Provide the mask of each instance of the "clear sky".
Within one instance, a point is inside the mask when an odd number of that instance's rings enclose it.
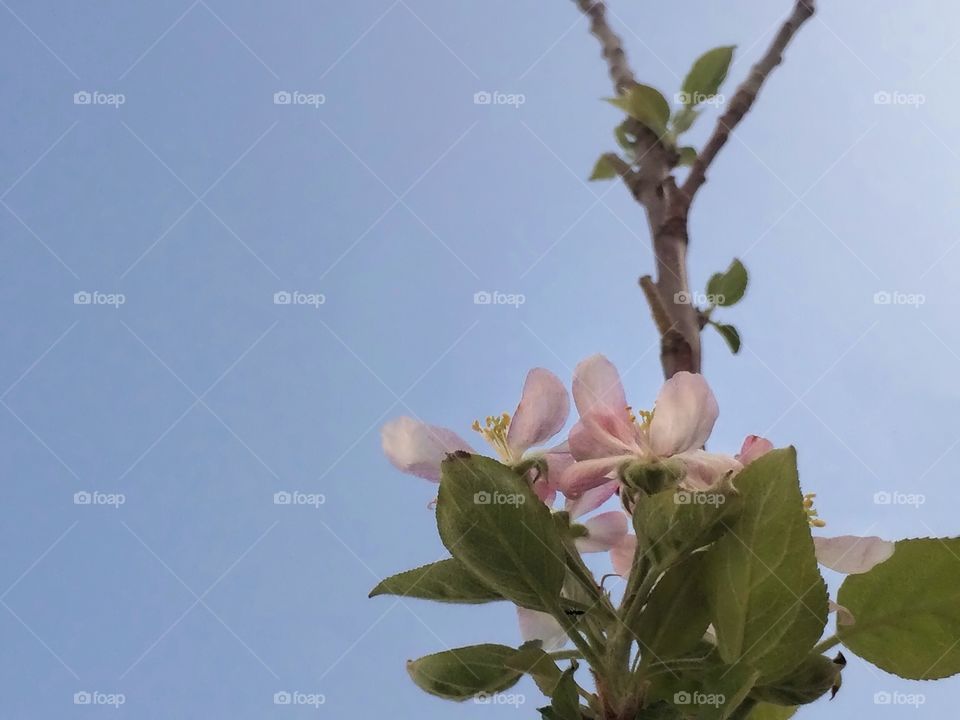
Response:
[[[119,716],[112,707],[76,707],[73,693],[124,694],[123,714],[138,718],[389,717],[521,717],[513,706],[452,708],[414,688],[403,669],[405,659],[476,641],[519,642],[510,606],[461,608],[365,597],[378,578],[443,556],[428,506],[436,488],[392,469],[380,453],[378,428],[389,417],[407,413],[468,433],[472,419],[514,408],[526,369],[543,365],[567,380],[578,359],[602,351],[621,366],[632,402],[649,406],[661,381],[655,336],[635,280],[652,266],[643,217],[621,186],[584,183],[598,154],[612,149],[617,112],[599,99],[611,92],[597,46],[570,0],[177,1],[73,3],[1,0],[0,157],[1,439],[4,467],[0,555],[0,717]],[[747,432],[798,445],[804,490],[815,493],[829,532],[897,537],[956,534],[960,347],[957,72],[960,65],[960,12],[946,0],[823,3],[716,164],[693,210],[691,272],[695,288],[739,255],[753,274],[747,298],[720,317],[740,327],[745,349],[733,358],[715,335],[705,334],[705,370],[722,407],[711,448],[734,452]],[[728,92],[766,45],[791,3],[695,0],[660,4],[614,0],[610,22],[624,35],[637,77],[672,96],[694,57],[716,45],[739,44]],[[805,711],[805,717],[943,717],[954,713],[960,680],[924,685],[898,681],[851,657],[840,696]],[[524,295],[522,306],[474,305],[473,294],[483,290]],[[922,707],[874,705],[876,692],[924,693]],[[274,692],[323,695],[324,705],[276,706]],[[475,105],[481,91],[522,95],[522,105]],[[318,494],[316,505],[274,505],[274,492]],[[877,492],[922,494],[923,504],[877,504]],[[877,292],[921,294],[912,304],[876,304]],[[274,293],[298,291],[305,304],[274,305]],[[524,679],[524,718],[541,698]],[[74,504],[76,492],[98,493],[90,505]],[[715,112],[691,136],[701,143]],[[277,92],[302,93],[275,105]]]

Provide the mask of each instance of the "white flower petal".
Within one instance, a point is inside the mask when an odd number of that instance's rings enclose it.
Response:
[[[739,454],[735,457],[745,466],[762,456],[773,449],[773,445],[768,439],[754,435],[750,435],[745,439]]]
[[[709,437],[719,413],[717,402],[703,375],[680,372],[665,382],[656,401],[654,416],[649,429],[649,434],[653,452],[660,457],[666,457],[685,451],[701,448]]]
[[[813,537],[818,563],[835,571],[846,574],[864,573],[891,557],[895,549],[895,544],[877,537],[840,536],[836,537]]]
[[[524,608],[517,606],[518,622],[523,641],[542,640],[542,649],[547,652],[551,652],[561,649],[566,643],[568,638],[561,625],[549,614]]]
[[[624,536],[620,543],[610,551],[610,557],[615,573],[623,577],[627,576],[631,570],[637,547],[637,540],[636,535],[629,534]]]
[[[584,515],[598,508],[602,505],[611,497],[615,494],[619,486],[619,481],[612,480],[585,492],[577,498],[567,498],[565,505],[564,510],[569,513],[571,519],[575,519]]]
[[[681,461],[685,467],[686,473],[681,483],[685,489],[695,491],[705,491],[710,489],[717,483],[729,475],[739,472],[742,468],[741,463],[736,459],[728,455],[707,452],[702,450],[693,450],[673,456],[674,458]]]
[[[599,514],[587,520],[584,524],[588,532],[588,536],[575,539],[575,544],[578,550],[582,553],[603,552],[611,550],[619,544],[627,534],[628,526],[627,515],[622,511],[616,510]]]
[[[509,425],[507,440],[508,446],[518,456],[531,447],[542,444],[558,433],[566,422],[569,411],[569,399],[567,391],[560,379],[550,371],[542,368],[535,368],[529,372],[525,381],[520,402]]]
[[[562,473],[558,480],[559,488],[567,498],[576,498],[588,491],[600,485],[605,485],[613,472],[624,460],[624,456],[614,456],[616,457],[602,458],[575,462]]]
[[[392,464],[400,470],[439,483],[440,475],[440,466],[447,454],[459,450],[474,451],[459,435],[448,429],[427,424],[409,417],[399,417],[385,424],[381,431],[382,446],[384,452]]]

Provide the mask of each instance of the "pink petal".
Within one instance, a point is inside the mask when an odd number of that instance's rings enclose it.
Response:
[[[625,409],[619,413],[613,413],[601,408],[582,416],[571,430],[568,440],[572,456],[579,460],[583,460],[625,454],[637,454],[641,452],[637,442],[633,423],[629,421]]]
[[[575,403],[580,415],[584,415],[595,409],[604,408],[609,411],[625,412],[627,405],[624,391],[619,374],[614,365],[604,355],[596,354],[580,362],[574,370],[572,389]]]
[[[673,456],[684,464],[686,472],[681,484],[685,489],[696,491],[703,491],[711,489],[719,481],[742,470],[741,462],[731,456],[703,451],[698,449]]]
[[[824,566],[840,573],[855,574],[866,572],[891,557],[895,549],[895,544],[877,537],[838,536],[830,538],[822,537],[813,537],[817,559]]]
[[[569,412],[569,398],[565,387],[558,377],[547,369],[535,368],[529,372],[525,381],[520,402],[510,423],[507,438],[508,445],[518,456],[531,447],[542,444],[559,432],[565,423]]]
[[[623,511],[617,510],[599,514],[587,520],[584,524],[589,534],[585,537],[577,538],[575,542],[576,547],[581,553],[602,552],[611,550],[623,540],[627,533],[628,527],[627,516]]]
[[[629,575],[633,562],[637,547],[637,540],[636,535],[629,534],[623,537],[620,543],[609,552],[615,573],[623,577]]]
[[[400,417],[386,423],[381,430],[382,448],[391,463],[400,470],[439,483],[441,463],[447,454],[459,450],[473,451],[469,444],[454,432],[448,429],[427,424],[409,417]]]
[[[552,507],[555,501],[557,493],[556,488],[546,480],[542,478],[538,478],[531,486],[536,496],[548,507]]]
[[[750,435],[745,439],[739,454],[735,457],[745,466],[752,462],[773,449],[773,444],[765,438],[755,435]]]
[[[605,484],[610,480],[609,475],[625,460],[627,456],[615,456],[611,457],[576,462],[567,469],[560,477],[558,483],[560,489],[567,498],[576,498],[592,488]]]
[[[567,641],[567,636],[561,625],[549,614],[524,608],[517,606],[518,621],[521,635],[524,641],[541,640],[543,650],[547,652],[553,652],[563,647]]]
[[[584,515],[596,509],[602,505],[611,497],[615,494],[619,486],[618,480],[613,480],[588,490],[575,499],[567,498],[564,510],[569,513],[571,519],[575,519]]]
[[[649,432],[653,452],[664,458],[680,452],[700,448],[704,445],[712,430],[719,413],[717,402],[703,375],[680,372],[665,382],[657,398],[654,415]]]

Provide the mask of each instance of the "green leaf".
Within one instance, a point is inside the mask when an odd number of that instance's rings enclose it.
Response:
[[[522,673],[530,675],[542,693],[548,697],[552,697],[563,672],[546,652],[542,650],[540,641],[530,641],[521,646],[514,654],[506,658],[504,662],[505,666]]]
[[[735,46],[724,46],[710,50],[697,59],[685,79],[682,87],[683,93],[682,101],[686,105],[692,107],[717,94],[718,90],[725,79],[734,54]]]
[[[610,153],[606,153],[598,159],[589,178],[590,181],[615,179],[618,176],[616,161],[620,159],[614,154]]]
[[[628,131],[627,126],[628,120],[616,126],[614,130],[614,134],[618,144],[621,148],[629,153],[633,152],[633,147],[635,140]]]
[[[659,138],[667,133],[667,126],[670,116],[670,108],[669,104],[662,94],[654,88],[641,84],[637,84],[629,89],[627,93],[621,96],[608,99],[610,103],[619,108],[654,132]]]
[[[689,106],[683,106],[673,117],[672,126],[674,131],[677,135],[681,134],[689,130],[700,114],[701,112]]]
[[[413,569],[384,579],[370,592],[369,597],[384,595],[392,595],[445,602],[470,604],[490,602],[504,599],[499,594],[480,581],[458,560],[450,558]]]
[[[808,655],[821,635],[827,619],[827,591],[819,572],[798,478],[795,449],[791,448],[772,451],[747,466],[733,481],[743,500],[742,512],[730,528],[707,552],[707,587],[712,620],[717,633],[719,654],[728,665],[744,663],[761,670],[763,681],[768,682],[786,674]]]
[[[746,268],[739,259],[734,259],[728,269],[722,273],[716,273],[709,280],[707,286],[707,293],[715,305],[722,306],[732,306],[741,300],[745,293],[748,283],[748,274]]]
[[[830,658],[819,654],[811,654],[787,676],[771,684],[758,686],[753,689],[751,697],[774,705],[791,707],[811,703],[818,699],[837,685],[842,666]]]
[[[886,671],[908,679],[924,680],[944,678],[960,672],[960,645],[955,641],[960,635],[960,538],[899,540],[892,557],[865,573],[847,576],[840,589],[837,602],[848,608],[856,619],[852,625],[840,625],[837,632],[843,644],[857,655]]]
[[[407,670],[414,682],[423,690],[433,695],[447,699],[461,701],[483,693],[498,693],[514,685],[521,678],[521,673],[504,666],[504,660],[516,652],[514,648],[493,644],[484,644],[465,647],[429,655],[407,663]]]
[[[747,720],[788,720],[796,713],[798,708],[794,707],[783,707],[766,703],[758,703],[747,717]]]
[[[576,682],[574,676],[577,666],[574,661],[568,669],[564,671],[555,689],[550,706],[554,717],[558,720],[581,720],[581,716]]]
[[[697,151],[694,147],[688,146],[678,148],[678,153],[679,157],[678,162],[679,166],[687,167],[692,165],[696,161],[697,155]]]
[[[670,569],[658,582],[638,619],[636,627],[631,629],[638,641],[645,662],[658,662],[680,657],[694,649],[702,639],[710,621],[705,591],[703,587],[704,553],[697,553]]]
[[[443,461],[437,507],[437,523],[441,539],[451,554],[482,582],[518,605],[535,610],[554,611],[559,608],[559,599],[566,572],[562,539],[549,509],[534,494],[526,481],[508,467],[486,457],[458,451]]]
[[[741,347],[741,339],[738,331],[736,327],[732,325],[719,323],[711,321],[710,323],[720,334],[726,342],[733,354],[737,354]]]

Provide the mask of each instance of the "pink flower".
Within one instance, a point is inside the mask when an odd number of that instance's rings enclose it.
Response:
[[[576,462],[560,478],[560,487],[566,496],[575,497],[590,489],[609,482],[612,473],[625,462],[632,460],[651,462],[670,459],[679,463],[686,473],[682,485],[692,490],[706,490],[723,477],[742,468],[742,464],[732,456],[706,452],[701,449],[711,432],[719,412],[716,401],[705,379],[701,375],[679,372],[664,384],[657,398],[654,411],[637,413],[638,419],[627,404],[623,387],[617,369],[603,355],[595,355],[579,363],[574,373],[573,394],[580,418],[568,437],[570,450]]]
[[[492,446],[503,463],[513,466],[528,458],[530,448],[541,445],[558,433],[565,423],[569,412],[569,398],[565,388],[557,376],[544,368],[535,368],[528,373],[523,388],[520,401],[512,417],[507,413],[486,419],[485,425],[475,422],[473,428]],[[447,454],[458,450],[473,451],[469,444],[452,430],[427,424],[409,417],[400,417],[387,423],[381,430],[383,450],[392,464],[400,470],[439,483],[441,463]],[[545,459],[555,478],[572,460],[564,444],[538,453]],[[533,488],[542,500],[551,501],[554,494],[553,485],[538,481]]]

